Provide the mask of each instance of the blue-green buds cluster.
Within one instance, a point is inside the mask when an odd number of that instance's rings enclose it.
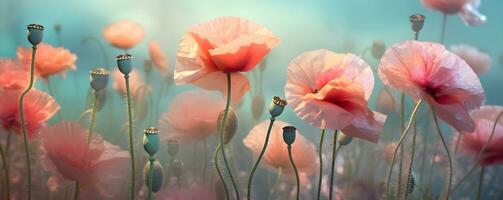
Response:
[[[28,40],[34,47],[41,43],[41,42],[43,38],[43,32],[44,28],[42,25],[36,24],[29,24],[27,27],[27,36]]]
[[[337,139],[340,145],[346,145],[350,144],[353,138],[352,136],[349,136],[345,134],[341,131],[340,131]]]
[[[117,65],[120,71],[120,72],[126,76],[130,75],[129,74],[132,70],[132,60],[131,62],[132,56],[129,54],[122,54],[117,56],[116,57]]]
[[[282,128],[283,130],[283,139],[285,143],[289,146],[290,146],[294,143],[296,136],[296,128],[293,126],[286,126]]]
[[[425,16],[420,14],[414,14],[409,17],[409,20],[411,24],[411,28],[414,32],[418,33],[417,32],[421,31],[421,30],[423,27],[425,19]]]
[[[149,128],[144,129],[144,134],[143,143],[145,151],[151,156],[153,156],[159,149],[160,144],[159,135],[158,136],[159,131],[157,128],[153,127],[149,127]]]
[[[285,106],[287,105],[287,101],[277,96],[274,96],[270,105],[269,111],[272,118],[274,118],[282,114],[283,111]]]
[[[107,70],[103,68],[96,68],[90,71],[90,82],[91,88],[98,92],[102,90],[107,86],[110,74],[111,73]]]
[[[153,164],[152,186],[152,192],[158,192],[162,188],[164,179],[164,173],[163,168],[159,161],[154,161]],[[149,187],[149,180],[150,168],[150,164],[151,163],[147,162],[144,167],[144,171],[143,169],[144,174],[144,178],[146,186]]]

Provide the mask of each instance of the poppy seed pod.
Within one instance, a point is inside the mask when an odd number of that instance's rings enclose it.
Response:
[[[121,73],[122,73],[127,76],[129,75],[129,74],[132,70],[132,61],[131,63],[132,56],[129,54],[121,54],[116,57],[117,65]]]
[[[34,46],[36,46],[41,43],[41,42],[43,38],[43,32],[44,28],[42,25],[36,24],[29,24],[27,27],[27,37],[29,42]]]
[[[384,54],[386,50],[386,47],[383,41],[378,40],[374,40],[372,45],[371,52],[371,53],[374,58],[379,60]]]
[[[91,88],[92,88],[97,92],[101,91],[102,90],[107,86],[110,74],[111,73],[107,70],[103,68],[96,68],[90,71],[90,82]]]
[[[412,30],[415,32],[420,32],[423,27],[425,19],[425,16],[420,14],[414,14],[409,17],[409,22],[410,20]]]
[[[152,184],[152,192],[158,192],[162,188],[164,179],[164,173],[163,168],[159,161],[154,161],[153,170],[153,174],[152,179],[153,177]],[[143,169],[144,174],[144,178],[146,186],[149,187],[150,164],[150,162],[147,162],[144,167],[144,171]]]
[[[179,151],[179,142],[176,140],[168,140],[167,143],[167,148],[168,154],[172,157],[176,156]]]
[[[287,105],[287,101],[277,96],[274,96],[270,105],[269,111],[272,118],[274,118],[282,114],[283,111],[285,106]]]
[[[174,175],[177,177],[181,177],[181,176],[183,172],[183,163],[181,161],[177,160],[173,160],[173,161],[170,167],[171,167],[172,170]]]
[[[237,116],[235,112],[232,108],[229,108],[227,117],[224,129],[224,144],[226,144],[230,142],[238,128],[238,120]],[[217,130],[220,131],[222,127],[225,110],[224,110],[219,113],[217,121]]]
[[[352,136],[349,136],[345,134],[341,131],[340,132],[337,139],[340,145],[348,145],[350,142],[351,144],[351,142],[353,138]]]
[[[296,136],[296,128],[293,126],[286,126],[282,128],[283,130],[283,139],[285,143],[289,146],[294,143]]]
[[[254,120],[259,120],[263,113],[265,105],[264,98],[265,97],[261,94],[257,94],[252,97],[252,98],[251,110],[252,116]]]
[[[149,128],[144,129],[144,134],[143,143],[145,151],[151,156],[153,156],[159,149],[159,145],[160,143],[159,138],[159,134],[158,136],[159,131],[157,128],[153,127],[149,127]]]

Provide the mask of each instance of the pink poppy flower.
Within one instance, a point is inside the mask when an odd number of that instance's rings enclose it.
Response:
[[[130,72],[129,76],[130,90],[132,96],[136,96],[136,93],[140,91],[139,90],[141,87],[145,85],[143,78],[138,71],[138,70],[134,69]],[[118,69],[114,69],[116,70],[112,71],[111,75],[113,82],[113,88],[123,94],[125,94],[127,89],[126,87],[126,83],[124,77],[124,76]]]
[[[197,140],[203,140],[213,133],[217,133],[217,121],[219,113],[226,107],[223,98],[212,95],[209,92],[197,90],[182,93],[173,98],[167,112],[162,114],[159,121],[159,127],[161,134],[160,136],[162,140],[175,139],[182,143],[186,143]]]
[[[25,122],[27,130],[27,137],[32,138],[38,135],[38,130],[44,126],[46,121],[50,119],[59,109],[60,107],[54,99],[49,95],[41,91],[36,90],[32,90],[25,96],[24,103],[24,110]],[[21,90],[0,90],[0,114],[0,123],[5,130],[11,130],[18,134],[22,133],[19,110],[19,98],[22,92]]]
[[[158,200],[197,200],[201,199],[208,200],[216,200],[216,194],[210,190],[208,186],[200,184],[194,183],[193,182],[190,186],[181,188],[172,187],[168,187],[157,194],[155,195],[155,199]]]
[[[103,31],[103,35],[106,40],[113,46],[117,48],[124,49],[131,49],[143,40],[145,33],[143,27],[139,24],[133,21],[127,20],[123,20],[112,24],[106,27]]]
[[[282,128],[285,126],[289,126],[289,124],[285,122],[276,120],[272,128],[269,143],[263,157],[261,164],[267,168],[273,171],[277,170],[281,168],[283,173],[293,175],[294,172],[290,162],[286,143],[283,140],[282,134],[283,132]],[[292,146],[292,155],[300,176],[307,180],[306,177],[316,172],[320,166],[317,160],[316,148],[314,144],[297,132],[296,139]],[[268,120],[260,123],[254,126],[243,140],[244,145],[250,150],[255,157],[258,157],[262,149],[269,124]]]
[[[490,56],[474,47],[466,45],[453,45],[455,46],[451,46],[450,50],[455,54],[465,61],[472,69],[475,73],[479,75],[484,73],[488,71],[490,68],[492,61]]]
[[[483,15],[476,9],[480,6],[481,0],[422,0],[423,5],[428,8],[439,11],[445,14],[458,14],[466,25],[473,26],[484,24],[486,20],[486,16]]]
[[[158,42],[154,41],[150,41],[152,42],[149,42],[148,46],[150,57],[154,65],[161,73],[161,75],[166,76],[168,72],[168,61],[167,57],[162,50]]]
[[[414,41],[410,40],[394,45],[388,49],[382,59],[378,68],[379,75],[386,86],[397,89],[409,95],[416,100],[423,99],[435,108],[437,115],[447,123],[457,129],[462,131],[471,132],[475,129],[475,125],[468,112],[482,106],[485,98],[483,89],[477,76],[467,63],[454,54],[445,49],[444,46],[436,43]]]
[[[54,47],[48,44],[41,43],[38,46],[36,54],[35,65],[35,74],[45,79],[52,75],[63,73],[67,69],[71,69],[76,70],[76,66],[75,63],[77,59],[77,56],[66,49],[62,47]],[[19,47],[17,51],[17,56],[20,63],[23,64],[26,69],[30,69],[32,49],[31,48]]]
[[[227,88],[226,73],[231,73],[232,85],[231,90],[231,98],[233,102],[237,102],[249,89],[249,83],[247,78],[240,72],[246,72],[252,70],[271,49],[279,42],[279,38],[264,27],[253,22],[237,17],[221,17],[191,28],[181,41],[177,52],[177,60],[175,68],[174,77],[177,84],[182,84],[191,83],[207,90],[217,90],[226,96]]]
[[[422,0],[423,5],[428,8],[442,12],[448,14],[455,14],[461,11],[465,4],[469,3],[472,0]]]
[[[27,87],[29,83],[30,76],[29,75],[30,72],[24,69],[16,60],[12,59],[0,59],[0,89],[18,90],[27,88]]]
[[[122,184],[125,180],[128,168],[129,156],[128,152],[120,149],[120,148],[105,141],[97,134],[92,135],[96,137],[89,145],[87,142],[88,131],[75,122],[67,122],[63,121],[55,125],[46,128],[41,131],[43,135],[43,147],[45,152],[41,158],[46,169],[60,175],[67,180],[78,181],[80,186],[80,199],[109,199],[116,198],[122,187]]]
[[[380,113],[371,111],[367,106],[374,84],[374,78],[371,68],[360,58],[352,54],[339,54],[326,50],[316,50],[303,53],[292,60],[288,66],[287,75],[287,82],[285,88],[285,95],[294,112],[302,119],[312,125],[324,129],[336,129],[341,130],[347,135],[364,139],[374,142],[378,141],[379,133],[383,128],[386,116]]]
[[[503,106],[483,106],[478,110],[471,112],[471,117],[475,120],[476,128],[474,132],[470,133],[465,133],[461,134],[461,141],[460,150],[467,154],[471,154],[475,156],[480,152],[483,147],[488,141],[492,131],[496,118],[499,113],[503,111]],[[481,155],[480,165],[490,165],[503,163],[503,121],[501,118],[496,125],[496,128],[493,137],[485,150]]]

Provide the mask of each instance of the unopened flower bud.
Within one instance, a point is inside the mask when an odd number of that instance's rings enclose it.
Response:
[[[226,121],[225,123],[225,127],[223,127],[224,133],[224,144],[226,144],[230,142],[238,128],[238,120],[237,116],[235,112],[232,108],[229,108]],[[225,110],[224,110],[219,113],[217,123],[217,129],[219,133],[222,128],[224,113],[225,115]]]
[[[153,127],[149,127],[149,128],[144,129],[144,134],[143,143],[145,151],[151,156],[153,156],[159,149],[160,142],[159,139],[159,134],[158,136],[159,131],[157,128]]]
[[[43,32],[44,28],[42,25],[36,24],[29,24],[27,27],[27,37],[29,42],[34,46],[36,46],[41,43],[41,42],[43,38]]]
[[[286,126],[282,128],[283,130],[283,139],[285,143],[289,146],[290,146],[294,143],[296,136],[296,128],[293,126]]]
[[[131,63],[132,56],[129,54],[121,54],[116,57],[117,65],[121,73],[125,75],[129,75],[129,74],[132,70],[132,61]]]
[[[353,138],[352,136],[349,136],[345,134],[341,131],[340,131],[337,139],[340,145],[346,145],[350,144]]]
[[[154,164],[153,167],[152,186],[152,192],[158,192],[162,188],[164,179],[164,173],[163,168],[159,161],[154,161],[153,164]],[[150,162],[147,162],[144,167],[144,171],[143,169],[144,174],[144,178],[146,186],[149,187],[150,164]]]
[[[111,73],[107,70],[103,68],[96,68],[90,71],[90,82],[91,88],[92,88],[97,92],[101,91],[102,90],[107,86],[110,74]]]
[[[269,111],[272,118],[274,118],[282,114],[283,111],[285,106],[287,105],[287,101],[277,96],[274,96],[270,105]]]
[[[168,140],[167,143],[167,148],[168,154],[172,157],[176,156],[179,151],[179,142],[176,140]]]
[[[252,97],[251,107],[251,111],[253,119],[258,121],[261,117],[263,113],[265,105],[264,100],[264,96],[261,94],[257,94]]]

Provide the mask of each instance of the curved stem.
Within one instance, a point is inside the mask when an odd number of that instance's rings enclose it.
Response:
[[[440,42],[442,44],[444,44],[445,35],[446,31],[447,18],[447,14],[444,13],[442,19],[442,24]]]
[[[451,192],[454,192],[471,174],[475,170],[476,166],[480,161],[482,155],[492,140],[493,137],[496,129],[496,127],[500,119],[503,115],[503,111],[499,113],[496,118],[492,128],[491,133],[487,141],[477,154],[475,158],[474,163],[475,163],[465,176],[454,186]],[[462,138],[458,139],[461,140],[461,139]]]
[[[325,129],[322,129],[321,131],[321,135],[319,144],[319,152],[318,150],[319,156],[318,154],[320,163],[319,170],[319,176],[318,183],[317,198],[318,200],[320,199],[321,189],[322,184],[322,180],[323,172],[322,174],[323,168],[323,161],[322,156],[323,142],[325,133]]]
[[[224,189],[226,195],[226,199],[229,200],[230,200],[230,195],[226,184],[223,176],[219,168],[218,160],[218,156],[219,152],[222,148],[222,146],[220,145],[218,145],[217,149],[216,149],[213,157],[216,171],[217,171],[217,175],[218,174]]]
[[[278,168],[278,175],[274,185],[273,186],[269,195],[268,200],[272,200],[273,198],[274,193],[276,189],[280,182],[282,174],[282,168]]]
[[[129,82],[129,77],[130,76],[126,75],[124,76],[126,83],[127,104],[128,110],[128,118],[129,138],[129,147],[131,159],[131,191],[131,195],[130,197],[132,200],[135,199],[135,164],[134,151],[133,130],[133,120],[131,102],[131,96]]]
[[[402,144],[404,140],[407,135],[407,133],[411,126],[413,121],[415,121],[416,115],[419,108],[422,103],[422,100],[419,100],[415,106],[412,112],[409,120],[408,125],[402,134],[396,148],[395,148],[393,157],[392,162],[390,168],[388,172],[388,177],[386,187],[386,194],[388,195],[388,199],[390,197],[389,194],[389,190],[391,178],[391,175],[393,170],[393,166],[396,159],[396,157],[398,150]]]
[[[479,176],[479,179],[477,193],[477,200],[480,200],[481,198],[481,193],[483,185],[483,179],[485,172],[485,166],[483,165],[482,164]]]
[[[222,157],[226,168],[232,183],[235,191],[236,197],[239,200],[240,198],[238,188],[233,176],[232,171],[229,165],[226,154],[225,149],[225,139],[224,134],[225,126],[227,118],[230,105],[231,91],[231,74],[227,72],[227,100],[223,118],[222,125],[220,129],[220,144],[223,148],[222,153]]]
[[[395,98],[390,90],[385,86],[383,86],[384,89],[386,93],[389,93],[387,94],[391,97],[391,101],[393,110],[394,112],[396,108],[396,105]]]
[[[415,184],[416,183],[411,183],[411,180],[414,162],[415,150],[416,141],[417,133],[416,124],[414,120],[413,131],[414,129],[414,131],[412,143],[410,159],[410,164],[408,170],[407,181],[407,185],[405,193],[405,199],[407,200],[409,196],[413,191],[413,184]]]
[[[152,200],[152,190],[154,170],[154,164],[155,158],[152,157],[154,156],[150,156],[149,159],[150,164],[149,168],[149,172],[148,187],[148,200]]]
[[[296,200],[299,200],[300,190],[300,185],[299,174],[297,168],[293,159],[291,149],[291,145],[290,145],[286,148],[288,148],[288,152],[290,161],[295,173],[296,179],[296,185],[297,183],[296,192]]]
[[[338,147],[337,144],[337,142],[338,130],[335,130],[334,133],[333,142],[332,147],[333,145],[332,152],[332,157],[331,170],[330,181],[329,198],[331,200],[333,195],[333,187],[335,167],[336,157],[338,152],[340,148],[340,143]]]
[[[400,151],[398,175],[397,184],[396,198],[400,200],[401,182],[402,173],[403,167],[403,161],[405,150],[403,147],[399,147]],[[405,109],[405,95],[402,91],[400,99],[400,131],[402,132],[404,131],[405,121],[404,123]]]
[[[448,177],[447,186],[444,190],[446,194],[444,199],[447,200],[449,199],[450,191],[452,180],[452,161],[450,153],[446,142],[442,134],[438,121],[434,107],[430,106],[432,111],[434,120],[437,130],[438,133],[443,145],[447,155],[449,163]]]
[[[31,177],[31,167],[30,158],[27,140],[27,133],[25,121],[24,114],[23,106],[24,98],[27,94],[32,88],[34,83],[34,69],[35,59],[37,47],[33,45],[32,50],[31,64],[30,75],[30,81],[29,85],[21,95],[19,99],[19,108],[21,125],[22,129],[23,139],[23,143],[25,152],[25,156],[27,168],[28,186],[28,200],[31,200],[31,184],[32,186]]]
[[[3,148],[3,147],[0,146],[0,155],[2,160],[4,172],[4,178],[6,189],[6,195],[8,200],[10,200],[10,182],[9,167],[8,162],[5,155]],[[9,134],[13,134],[11,133],[6,133]]]
[[[75,187],[74,198],[72,199],[77,200],[78,200],[80,195],[80,189],[79,185],[80,185],[78,181],[75,181]]]
[[[251,188],[253,177],[258,166],[264,154],[267,147],[269,141],[270,135],[275,119],[273,116],[270,120],[269,126],[267,131],[265,139],[264,144],[260,153],[257,159],[257,160],[253,166],[249,177],[248,182],[247,199],[250,200],[251,194]]]
[[[93,106],[91,114],[91,116],[88,129],[88,135],[87,142],[90,143],[92,138],[92,134],[94,125],[95,117],[97,106],[97,99],[98,95],[95,91],[94,93],[93,100]]]

